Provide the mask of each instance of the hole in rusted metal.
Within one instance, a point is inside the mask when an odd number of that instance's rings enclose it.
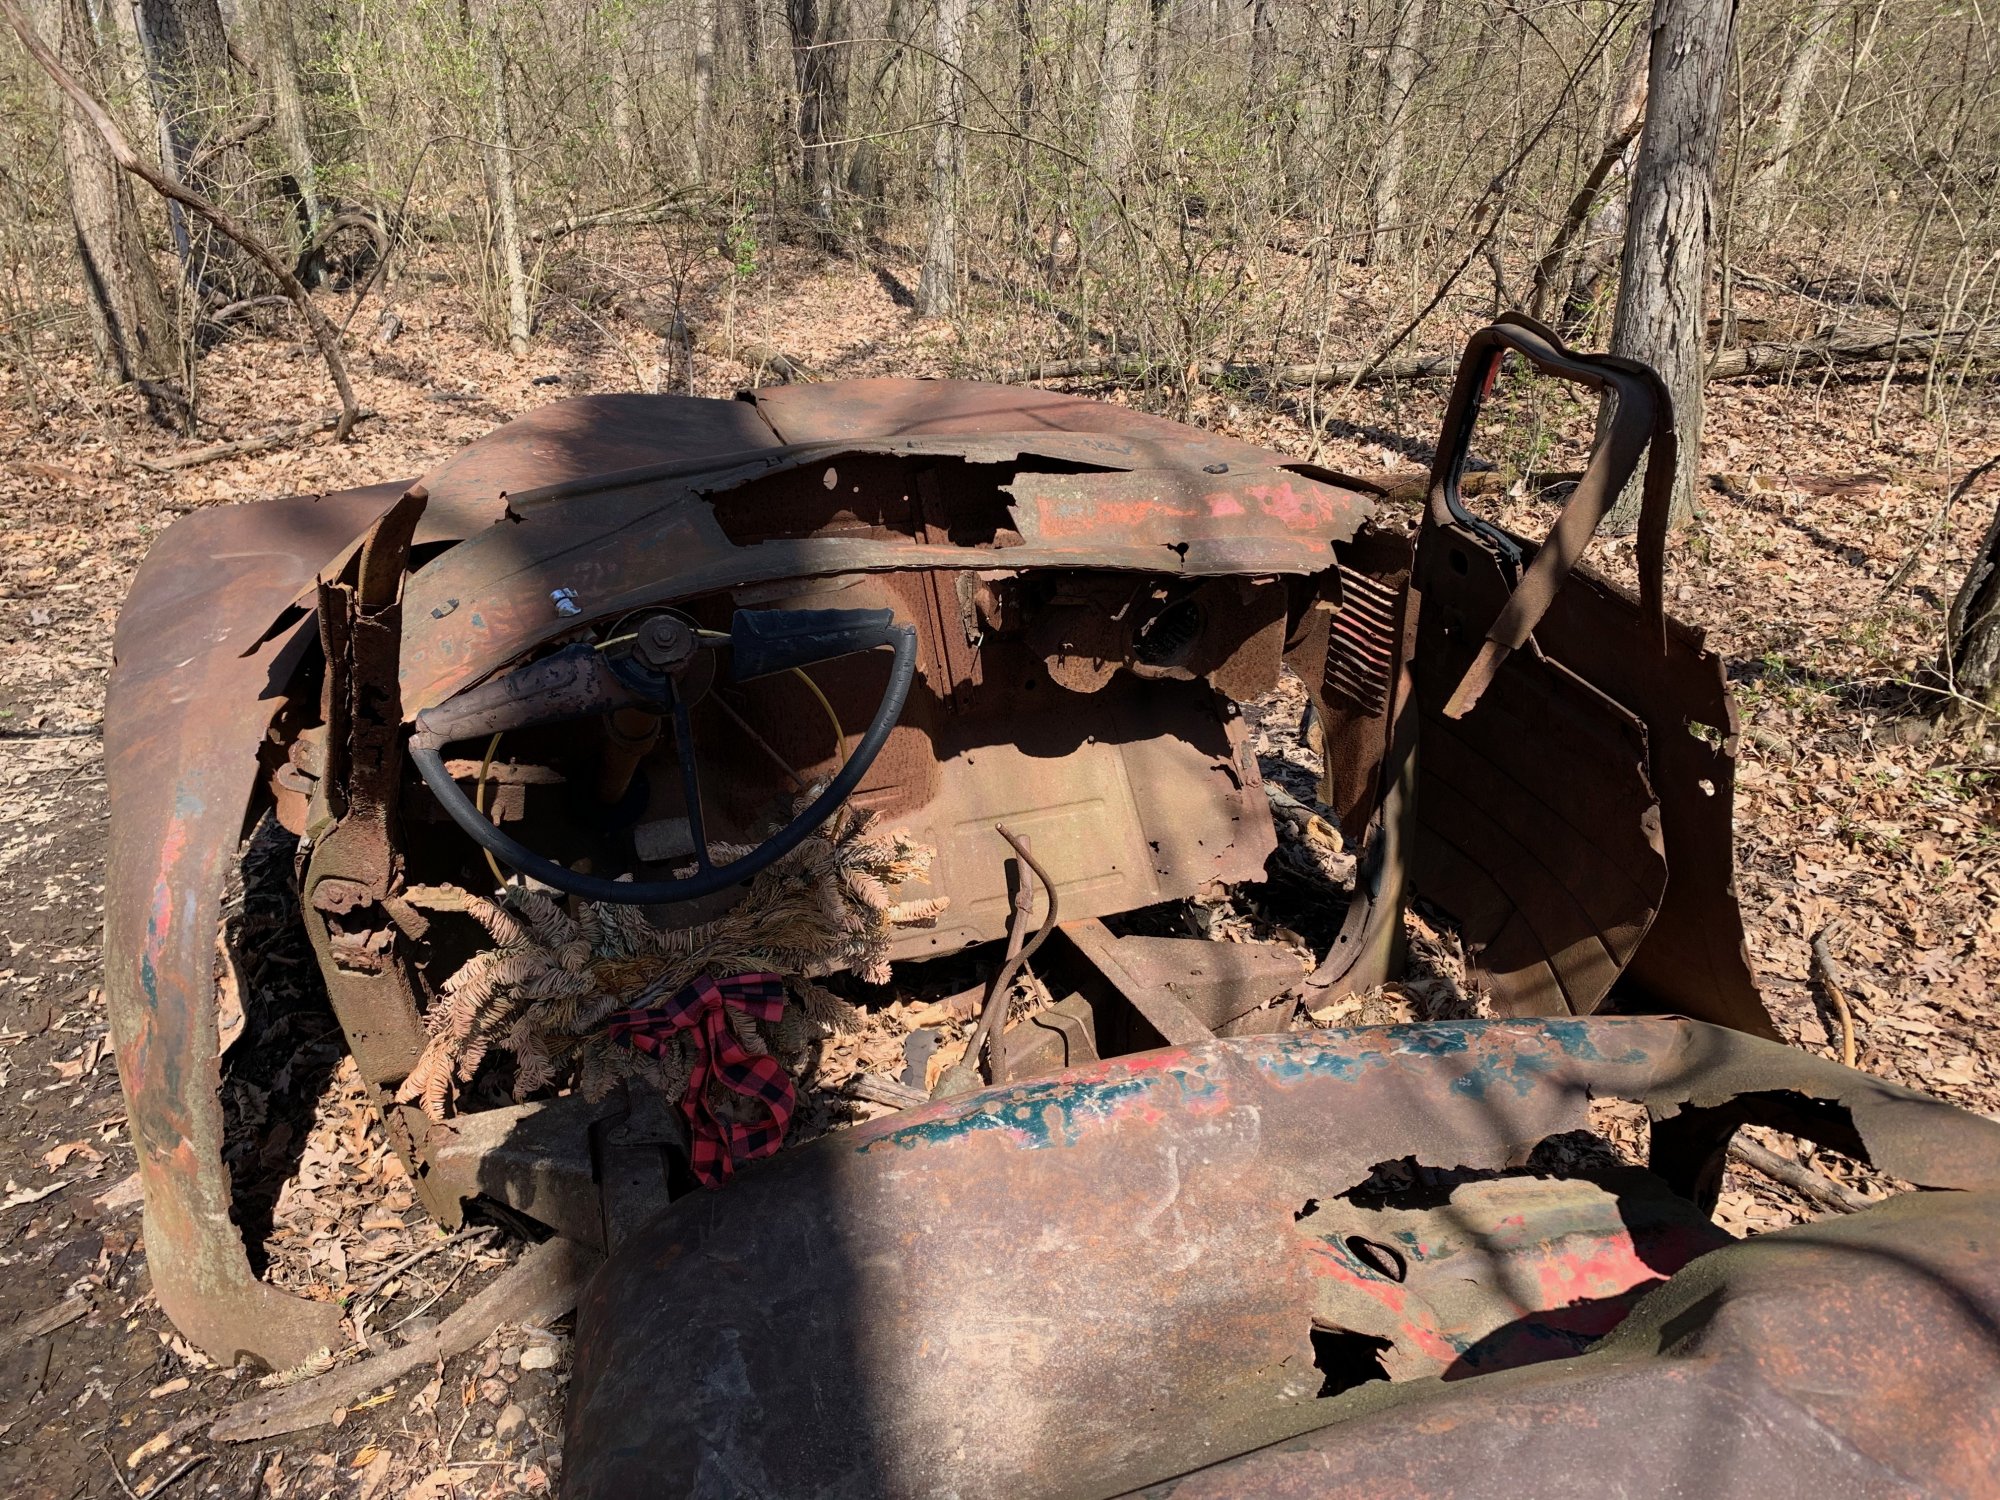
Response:
[[[1316,1396],[1321,1399],[1336,1396],[1367,1383],[1390,1380],[1382,1355],[1395,1347],[1390,1339],[1314,1325],[1310,1332],[1315,1367],[1325,1376]]]
[[[1408,1266],[1404,1256],[1393,1247],[1358,1235],[1350,1235],[1345,1238],[1345,1246],[1356,1259],[1376,1274],[1397,1283],[1401,1283],[1407,1278]]]
[[[1182,600],[1167,606],[1141,625],[1134,640],[1133,653],[1137,660],[1152,668],[1181,666],[1188,658],[1202,633],[1205,618],[1201,609],[1193,600]]]
[[[1318,1198],[1308,1198],[1294,1214],[1294,1222],[1298,1222],[1317,1212],[1320,1206]]]

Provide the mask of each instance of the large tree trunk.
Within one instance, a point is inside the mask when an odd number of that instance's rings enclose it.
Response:
[[[1274,90],[1277,55],[1276,40],[1277,0],[1252,0],[1246,95],[1246,107],[1253,118],[1268,127],[1268,117]]]
[[[132,382],[145,396],[156,417],[185,423],[185,402],[178,389],[179,374],[174,322],[166,306],[129,182],[98,131],[82,111],[52,90],[60,121],[59,140],[70,204],[75,247],[84,283],[100,373],[111,382]],[[101,43],[83,0],[44,0],[36,21],[66,68],[88,88],[102,91],[106,74]]]
[[[269,100],[275,138],[284,166],[283,190],[292,204],[297,221],[297,239],[301,249],[310,244],[321,214],[314,161],[298,74],[296,42],[290,0],[256,0],[253,18],[257,32],[259,80]]]
[[[832,143],[840,138],[844,113],[844,82],[848,68],[839,48],[830,44],[845,32],[845,0],[787,0],[787,16],[792,40],[799,101],[798,131],[803,152],[802,186],[808,212],[817,221],[823,239],[834,232],[836,190],[839,182],[839,161]]]
[[[227,38],[217,0],[138,0],[143,39],[149,49],[150,70],[161,107],[168,169],[174,178],[244,223],[255,225],[254,172],[242,131],[251,123],[237,107]],[[260,290],[254,268],[237,247],[203,219],[187,225],[185,251],[190,277],[198,284],[232,299]]]
[[[1691,515],[1700,461],[1706,289],[1713,182],[1736,0],[1655,0],[1652,24],[1648,115],[1633,173],[1612,352],[1648,363],[1660,374],[1672,397],[1680,449],[1671,514],[1676,525]],[[1637,487],[1622,497],[1611,518],[1613,530],[1629,530],[1637,524]]]
[[[1146,0],[1108,0],[1101,68],[1101,89],[1093,155],[1095,167],[1111,191],[1122,187],[1133,159],[1139,93],[1145,56],[1145,33],[1149,7]]]
[[[461,0],[461,19],[469,46],[479,55],[486,94],[488,139],[481,145],[482,166],[492,215],[502,288],[506,301],[506,334],[510,351],[517,357],[527,354],[530,329],[530,310],[515,183],[503,40],[496,17],[489,8],[493,0],[485,0],[476,14],[471,0]]]
[[[1406,162],[1408,116],[1419,68],[1425,0],[1397,0],[1391,36],[1384,56],[1380,105],[1381,132],[1370,196],[1372,238],[1370,244],[1370,262],[1396,261],[1404,249],[1402,222],[1405,211],[1402,190]]]
[[[1796,144],[1804,107],[1816,74],[1825,40],[1846,0],[1813,0],[1782,82],[1768,151],[1752,168],[1745,196],[1756,234],[1761,238],[1770,233],[1777,202],[1777,191],[1789,169],[1791,152]]]
[[[948,317],[954,312],[957,269],[958,204],[965,165],[964,139],[961,124],[964,90],[962,66],[969,0],[938,0],[934,46],[938,71],[936,106],[938,120],[933,147],[928,235],[918,294],[919,312],[924,317]]]

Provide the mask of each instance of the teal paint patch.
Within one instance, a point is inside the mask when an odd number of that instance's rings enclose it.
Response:
[[[906,1124],[856,1146],[857,1155],[888,1148],[946,1147],[965,1139],[992,1132],[1007,1133],[1025,1150],[1072,1146],[1119,1115],[1149,1106],[1164,1112],[1181,1107],[1224,1107],[1228,1092],[1212,1061],[1180,1061],[1170,1066],[1088,1080],[1054,1079],[1017,1086],[998,1099],[984,1099],[972,1108]]]

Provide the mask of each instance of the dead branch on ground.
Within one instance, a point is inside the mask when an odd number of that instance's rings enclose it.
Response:
[[[332,430],[344,436],[343,423],[346,429],[377,415],[373,408],[357,408],[350,416],[344,412],[300,423],[260,436],[230,441],[157,459],[136,459],[137,466],[153,473],[167,473],[222,459],[254,454],[289,445],[320,432]]]
[[[1787,1159],[1754,1142],[1739,1137],[1732,1141],[1728,1149],[1729,1156],[1828,1209],[1842,1213],[1854,1212],[1870,1206],[1869,1200],[1810,1167]]]
[[[632,206],[567,217],[545,226],[528,230],[528,241],[537,244],[552,243],[569,235],[600,227],[633,227],[660,223],[690,213],[689,201],[696,189],[686,187],[653,204]]]

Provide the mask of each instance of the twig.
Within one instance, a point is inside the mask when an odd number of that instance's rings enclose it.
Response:
[[[148,1490],[149,1499],[159,1495],[191,1471],[209,1460],[212,1455],[205,1453],[197,1453],[187,1458]]]
[[[1996,453],[1967,473],[1951,491],[1923,537],[1911,551],[1877,596],[1877,604],[1885,602],[1907,579],[1917,566],[1923,554],[1942,533],[1955,506],[1980,479],[2000,465],[2000,451]]]
[[[337,430],[345,420],[350,426],[378,415],[373,408],[357,409],[350,422],[344,412],[313,421],[304,422],[262,436],[231,441],[159,459],[135,459],[137,466],[154,473],[166,473],[222,459],[257,453],[285,446],[324,431]]]
[[[489,1241],[497,1231],[493,1225],[464,1230],[456,1235],[432,1242],[400,1258],[380,1273],[360,1292],[351,1299],[352,1305],[359,1305],[367,1300],[400,1273],[443,1250],[461,1247],[469,1247]]]
[[[1815,975],[1835,1009],[1841,1026],[1843,1066],[1855,1067],[1857,1056],[1853,1015],[1839,976],[1839,970],[1830,953],[1826,931],[1822,930],[1811,939],[1811,948]]]
[[[132,1500],[140,1500],[136,1493],[125,1479],[115,1457],[104,1443],[100,1442],[100,1448],[111,1467],[115,1478],[124,1494]]]
[[[100,103],[68,71],[30,25],[16,0],[0,0],[0,9],[31,56],[98,131],[120,168],[144,181],[160,195],[182,204],[247,253],[299,308],[313,334],[340,398],[342,414],[334,429],[336,441],[344,441],[360,412],[335,332],[298,279],[257,236],[228,213],[184,185],[170,179],[140,157]]]
[[[1856,1212],[1871,1205],[1869,1200],[1809,1167],[1789,1160],[1754,1142],[1739,1137],[1731,1142],[1727,1153],[1733,1158],[1822,1205],[1837,1212]]]

